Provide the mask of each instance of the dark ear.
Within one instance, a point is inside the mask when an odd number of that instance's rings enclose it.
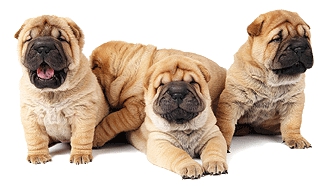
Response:
[[[15,33],[15,34],[14,36],[17,40],[21,31],[24,27],[26,25],[23,24],[19,30]]]
[[[84,36],[83,32],[80,28],[75,22],[68,18],[66,18],[67,22],[71,29],[75,37],[78,41],[78,43],[81,49],[82,47],[83,49],[84,41]]]
[[[260,35],[263,25],[264,21],[264,16],[262,15],[260,16],[253,21],[247,28],[247,31],[249,35],[250,36],[252,37]]]

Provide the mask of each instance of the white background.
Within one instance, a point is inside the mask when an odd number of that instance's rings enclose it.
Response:
[[[0,12],[0,50],[1,58],[0,87],[1,110],[0,139],[0,185],[118,185],[134,184],[139,185],[196,185],[201,184],[224,185],[300,185],[304,184],[313,185],[323,185],[324,180],[319,178],[323,173],[323,109],[323,53],[324,32],[323,27],[324,14],[319,1],[292,0],[238,1],[178,1],[174,0],[152,1],[98,1],[94,0],[88,1],[49,0],[45,1],[20,0],[1,1]],[[129,42],[155,45],[159,48],[172,48],[200,54],[213,60],[227,69],[233,61],[233,55],[247,39],[246,27],[260,14],[275,9],[285,9],[297,12],[311,27],[314,62],[314,67],[306,72],[306,100],[301,131],[305,138],[312,144],[313,148],[300,150],[291,150],[281,142],[280,136],[257,136],[235,137],[232,145],[231,152],[228,156],[229,174],[218,176],[206,176],[198,180],[182,180],[180,176],[172,172],[153,165],[147,161],[146,156],[129,145],[121,144],[110,144],[99,150],[93,150],[94,157],[93,162],[86,165],[75,165],[69,163],[69,154],[70,150],[68,145],[60,144],[51,148],[52,162],[46,164],[36,165],[31,164],[26,161],[27,150],[19,114],[19,89],[18,84],[21,74],[21,68],[17,59],[17,40],[13,37],[25,19],[45,14],[52,14],[73,19],[81,28],[85,35],[85,46],[83,52],[88,57],[93,49],[102,43],[112,40],[121,40]]]

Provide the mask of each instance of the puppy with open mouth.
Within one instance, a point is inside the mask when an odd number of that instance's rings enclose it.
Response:
[[[92,159],[92,146],[95,127],[108,112],[108,106],[100,86],[95,75],[91,72],[90,64],[86,57],[82,54],[82,48],[84,44],[84,36],[82,30],[71,19],[47,15],[43,15],[38,17],[27,19],[15,35],[18,40],[18,56],[23,72],[20,82],[20,91],[21,121],[24,128],[25,138],[27,143],[28,153],[27,160],[32,163],[36,164],[51,161],[48,147],[60,142],[69,142],[71,146],[70,162],[78,164],[89,163]]]

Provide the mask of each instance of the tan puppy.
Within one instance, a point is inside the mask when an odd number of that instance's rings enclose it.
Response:
[[[220,174],[227,173],[226,154],[226,142],[218,127],[215,125],[216,119],[211,107],[211,101],[209,92],[208,83],[211,78],[207,69],[213,69],[216,77],[224,73],[224,69],[220,68],[213,62],[206,59],[202,61],[204,65],[198,61],[182,55],[172,55],[161,59],[150,68],[144,80],[146,115],[144,122],[139,129],[128,133],[128,138],[131,144],[146,154],[149,161],[154,164],[172,171],[180,175],[184,178],[199,178],[204,174]],[[202,161],[202,166],[192,159],[196,157],[201,157]],[[219,83],[223,86],[223,78],[219,78]],[[209,86],[219,92],[215,86],[211,85]],[[213,81],[217,81],[217,77]]]
[[[313,66],[313,58],[310,40],[310,27],[295,13],[283,10],[276,10],[261,15],[257,18],[246,28],[249,35],[247,42],[243,44],[235,55],[234,62],[228,71],[225,88],[221,95],[216,115],[217,119],[217,124],[220,128],[227,142],[229,148],[235,129],[235,124],[237,124],[237,130],[236,134],[246,134],[252,132],[264,134],[281,134],[284,142],[291,148],[297,148],[299,149],[311,147],[311,145],[300,133],[300,129],[302,121],[302,115],[305,98],[304,92],[305,82],[305,71]]]
[[[70,19],[53,16],[44,15],[26,20],[19,30],[15,35],[18,40],[18,55],[23,70],[23,74],[20,82],[21,112],[21,119],[24,129],[28,150],[28,155],[27,160],[32,163],[45,163],[51,160],[48,147],[59,142],[71,142],[71,151],[70,162],[78,164],[87,163],[92,160],[92,146],[94,131],[95,127],[99,122],[108,112],[108,106],[106,102],[102,91],[95,76],[91,71],[90,64],[86,57],[82,53],[82,48],[84,44],[84,35],[80,28]]]
[[[149,45],[134,44],[117,41],[113,41],[102,44],[95,49],[90,56],[90,60],[92,64],[93,71],[96,75],[104,91],[112,112],[103,119],[103,120],[96,128],[94,140],[94,147],[100,147],[119,133],[136,129],[143,123],[145,115],[144,91],[143,86],[144,77],[148,69],[155,63],[169,56],[178,55],[186,56],[199,61],[208,66],[208,69],[215,73],[212,77],[209,83],[211,92],[210,95],[213,102],[213,109],[216,109],[219,96],[224,87],[226,72],[226,70],[220,67],[214,62],[196,54],[169,49],[163,49],[157,50],[155,46]]]

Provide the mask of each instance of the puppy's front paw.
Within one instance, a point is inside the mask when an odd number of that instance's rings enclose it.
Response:
[[[184,166],[180,168],[179,169],[178,174],[180,174],[181,175],[183,179],[198,179],[203,176],[203,169],[201,165],[196,162],[195,163],[191,163]]]
[[[304,138],[300,135],[292,135],[294,136],[287,137],[283,139],[283,141],[286,145],[292,149],[301,149],[310,148],[312,147],[310,143]]]
[[[70,159],[70,163],[74,163],[78,165],[81,164],[86,164],[92,161],[92,157],[93,159],[91,152],[90,154],[86,153],[84,154],[71,154]]]
[[[227,168],[227,163],[222,161],[212,161],[208,162],[205,162],[203,165],[204,170],[204,174],[209,175],[215,175],[226,174],[228,173]]]
[[[35,164],[39,164],[43,163],[44,164],[51,161],[51,156],[47,153],[40,153],[38,154],[29,154],[27,157],[27,161],[29,161],[31,163]]]

